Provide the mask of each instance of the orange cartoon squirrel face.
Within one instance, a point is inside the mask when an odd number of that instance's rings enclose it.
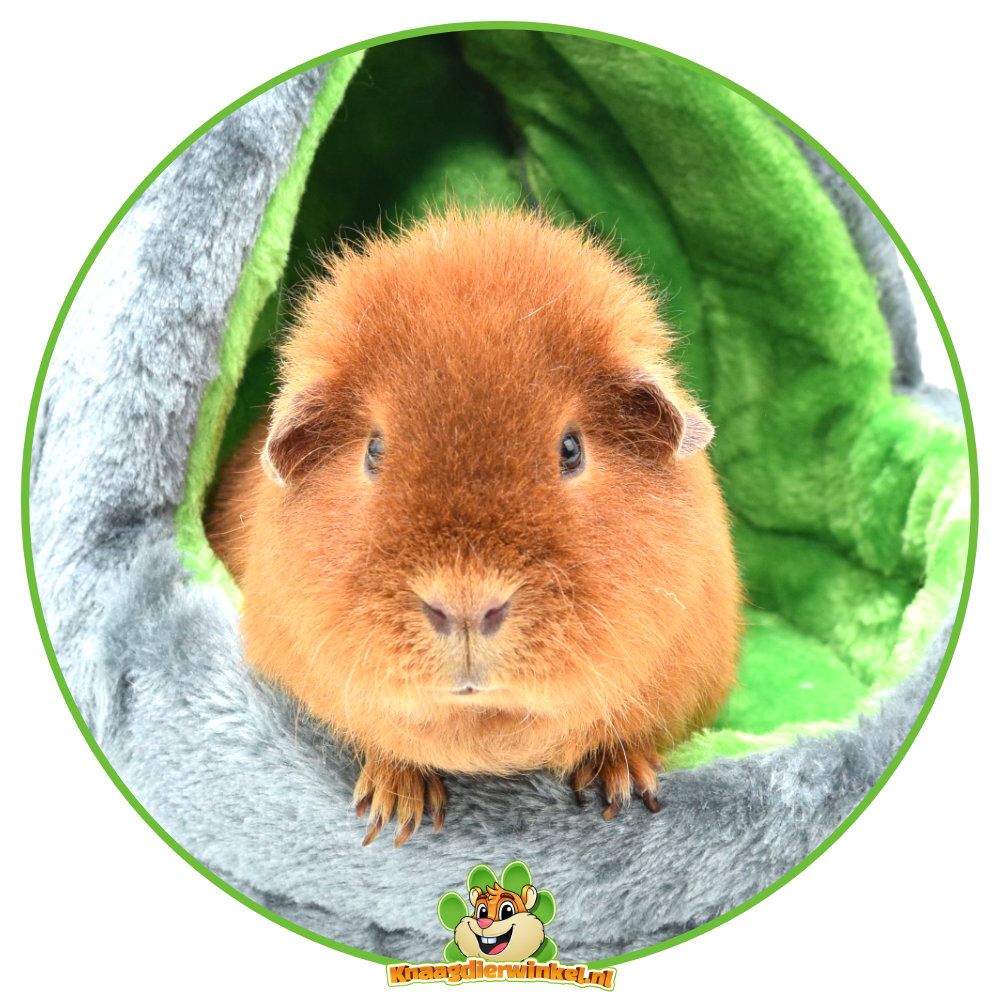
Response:
[[[542,921],[529,911],[538,895],[532,885],[526,885],[519,895],[496,884],[492,887],[487,886],[484,892],[477,887],[471,888],[470,895],[474,914],[460,921],[455,931],[455,942],[466,956],[514,962],[523,961],[535,952],[543,942],[544,932]]]

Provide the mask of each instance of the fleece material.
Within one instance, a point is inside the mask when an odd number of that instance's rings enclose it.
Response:
[[[444,945],[435,905],[479,861],[499,868],[521,857],[559,905],[552,931],[563,961],[596,960],[662,941],[730,910],[774,882],[829,836],[879,779],[919,714],[948,642],[968,545],[968,484],[962,434],[917,403],[942,398],[922,385],[901,283],[884,232],[846,185],[825,175],[769,117],[726,89],[658,56],[572,36],[522,32],[470,32],[394,43],[295,77],[239,109],[191,146],[155,181],[108,240],[71,307],[45,380],[32,455],[31,532],[40,601],[61,669],[86,723],[108,760],[156,822],[198,860],[269,910],[342,944],[409,961],[433,960]],[[447,779],[452,805],[440,836],[421,828],[400,851],[386,834],[362,850],[363,826],[349,806],[357,763],[280,693],[258,682],[240,654],[237,591],[205,543],[199,517],[217,465],[259,412],[273,379],[271,342],[287,311],[287,288],[341,229],[424,209],[437,199],[530,197],[610,229],[668,291],[667,314],[686,336],[683,363],[720,429],[714,455],[736,517],[735,534],[752,602],[740,687],[717,725],[678,749],[662,782],[662,812],[633,809],[606,824],[595,801],[581,811],[555,779],[538,773],[514,779]],[[589,904],[611,885],[621,901],[613,926]],[[388,892],[408,905],[385,911]]]
[[[276,332],[287,318],[288,289],[316,266],[315,251],[360,228],[418,213],[450,199],[467,204],[525,198],[612,235],[665,292],[664,312],[679,332],[677,351],[688,382],[719,428],[712,454],[735,516],[735,535],[750,601],[740,685],[714,726],[671,755],[675,769],[764,749],[846,723],[877,705],[882,692],[913,666],[892,656],[911,630],[946,613],[950,591],[925,575],[923,537],[940,538],[962,515],[966,458],[962,434],[927,417],[894,389],[906,388],[919,370],[911,311],[893,245],[867,207],[829,165],[748,101],[716,82],[660,57],[588,38],[523,31],[487,31],[398,42],[371,51],[316,154],[291,243],[284,277],[260,311],[256,329],[231,327],[225,343],[248,343],[245,379],[228,410],[204,408],[206,428],[226,423],[218,462],[226,459],[274,392]],[[182,508],[180,537],[196,565],[218,568],[201,530],[198,503]],[[954,586],[964,565],[964,550],[950,542],[936,551],[952,553],[944,573]],[[921,589],[922,613],[905,618]],[[927,497],[955,501],[928,506]]]

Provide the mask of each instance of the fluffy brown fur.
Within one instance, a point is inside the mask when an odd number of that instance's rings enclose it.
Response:
[[[415,224],[396,238],[374,236],[326,261],[326,274],[303,295],[292,334],[284,345],[281,386],[268,426],[254,433],[225,469],[208,522],[210,539],[242,588],[246,655],[264,676],[280,683],[358,749],[364,761],[356,795],[359,813],[373,811],[366,844],[395,812],[403,841],[429,809],[439,829],[446,797],[436,771],[499,774],[546,766],[569,777],[577,791],[599,777],[612,815],[636,792],[654,810],[659,752],[711,720],[732,685],[737,651],[739,590],[723,502],[704,450],[712,430],[661,358],[670,341],[649,290],[603,243],[524,211],[451,211]],[[560,445],[569,428],[583,440],[584,468],[571,476],[560,464]],[[481,610],[502,605],[508,610],[494,635],[474,627]],[[437,634],[426,605],[454,610],[454,635]],[[385,451],[373,476],[364,458],[375,430]]]

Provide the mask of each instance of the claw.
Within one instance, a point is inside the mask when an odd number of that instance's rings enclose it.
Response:
[[[398,847],[405,843],[416,830],[425,811],[433,821],[435,833],[441,830],[444,818],[447,795],[440,778],[433,772],[423,770],[411,765],[384,760],[375,760],[364,763],[355,788],[355,810],[359,820],[368,811],[370,820],[361,846],[370,844],[386,824],[395,816],[397,823],[397,833],[393,843]]]
[[[583,807],[587,801],[584,791],[595,779],[597,775],[596,769],[592,763],[588,762],[584,762],[573,772],[570,778],[571,787],[574,793],[575,800],[578,806]]]
[[[656,795],[657,777],[661,764],[654,747],[631,746],[627,749],[619,744],[610,748],[595,750],[572,771],[569,780],[577,804],[583,806],[586,802],[584,791],[595,779],[599,779],[604,793],[604,806],[602,814],[606,820],[614,819],[627,804],[633,794],[640,798],[650,813],[658,813],[661,807]]]
[[[441,831],[445,817],[447,797],[444,787],[439,777],[434,772],[427,772],[424,777],[426,790],[426,799],[429,815],[433,822],[433,829],[436,834]]]
[[[363,847],[367,846],[371,843],[381,830],[384,825],[385,820],[381,815],[377,815],[371,821],[367,829],[366,834],[362,842]]]
[[[401,826],[394,841],[394,847],[398,848],[407,841],[414,831],[416,827],[416,823],[411,819]]]
[[[655,794],[649,790],[644,790],[640,796],[644,804],[650,813],[658,813],[660,810],[660,804]]]

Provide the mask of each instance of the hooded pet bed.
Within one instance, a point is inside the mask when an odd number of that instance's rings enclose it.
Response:
[[[559,906],[550,929],[563,961],[596,961],[666,941],[726,913],[776,882],[830,837],[875,785],[911,730],[937,674],[954,621],[969,548],[968,458],[957,401],[922,385],[909,305],[886,233],[842,180],[762,110],[716,80],[659,54],[573,34],[476,30],[414,38],[351,54],[291,78],[238,109],[194,142],[149,186],[110,236],[74,299],[53,353],[39,404],[32,457],[30,524],[40,606],[61,674],[95,743],[143,809],[187,853],[249,899],[315,936],[370,953],[413,961],[438,959],[447,940],[435,913],[438,897],[464,886],[469,868],[524,859]],[[613,235],[667,293],[665,317],[681,334],[680,363],[719,431],[711,452],[735,518],[734,534],[749,598],[740,685],[716,725],[676,749],[661,780],[661,813],[635,808],[606,823],[595,797],[581,810],[566,786],[544,773],[509,780],[447,778],[451,808],[440,836],[425,825],[398,851],[386,833],[362,849],[365,824],[350,806],[357,762],[281,693],[259,682],[240,657],[236,587],[206,542],[200,516],[219,465],[262,411],[273,385],[273,339],[286,314],[286,289],[314,266],[311,254],[345,232],[448,201],[529,200]],[[592,899],[614,897],[614,920]]]

